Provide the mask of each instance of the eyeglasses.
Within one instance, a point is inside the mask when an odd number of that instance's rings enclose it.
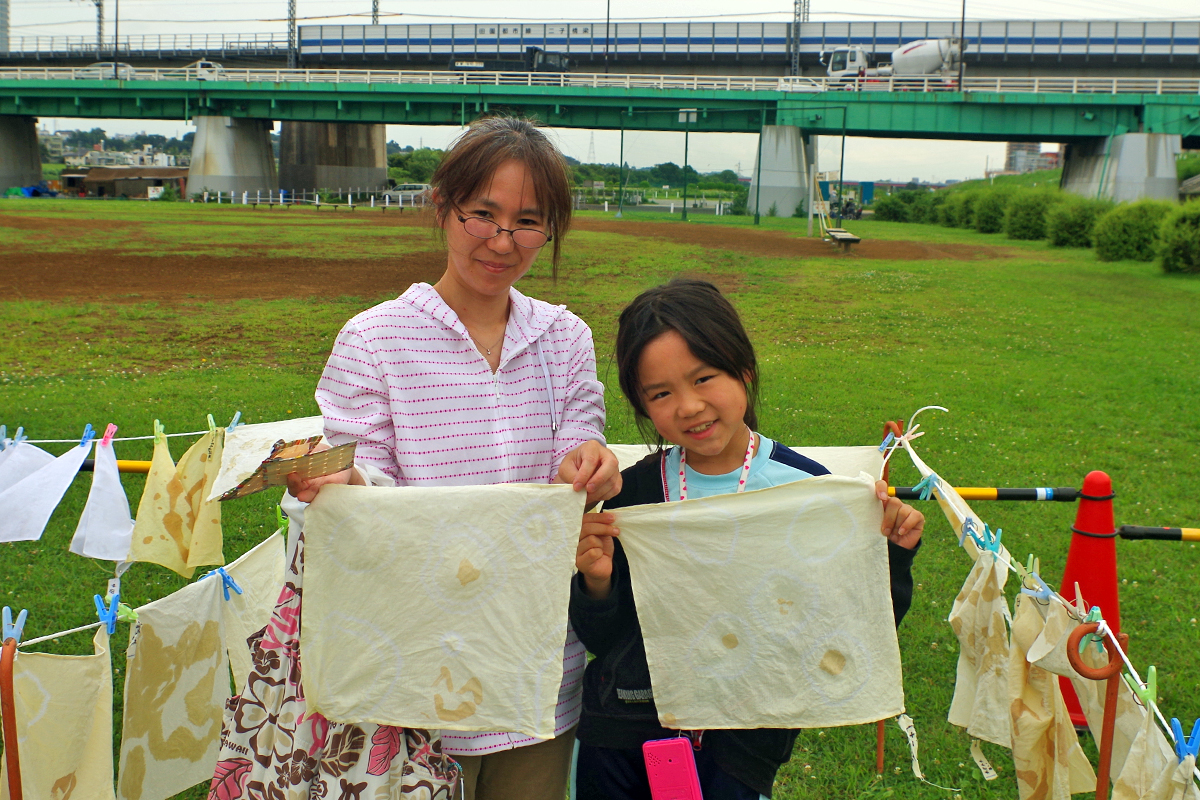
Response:
[[[480,217],[465,217],[458,214],[457,219],[462,223],[467,233],[477,238],[484,239],[492,239],[504,232],[510,233],[515,244],[523,248],[530,249],[541,248],[550,241],[553,237],[535,229],[524,228],[514,229],[505,229],[494,222]]]

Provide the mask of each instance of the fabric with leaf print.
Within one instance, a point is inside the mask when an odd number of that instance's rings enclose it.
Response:
[[[442,754],[440,741],[424,730],[396,728],[371,724],[336,724],[308,711],[301,682],[299,639],[303,588],[304,536],[301,532],[289,548],[284,584],[268,625],[251,639],[253,668],[240,695],[232,697],[226,705],[219,758],[209,792],[209,800],[371,800],[402,797],[417,800],[450,800],[461,773],[457,763]]]

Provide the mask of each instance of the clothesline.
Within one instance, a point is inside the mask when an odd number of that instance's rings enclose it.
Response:
[[[80,440],[78,436],[72,439],[44,439],[40,440],[28,439],[21,440],[30,444],[57,443],[78,443]],[[126,437],[113,437],[112,441],[122,442],[123,441],[150,440],[156,437],[153,435]],[[208,430],[202,431],[178,433],[168,433],[164,435],[169,438],[176,437],[199,436],[206,434]]]

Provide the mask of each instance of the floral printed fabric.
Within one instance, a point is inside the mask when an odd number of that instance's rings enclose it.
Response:
[[[299,637],[301,615],[304,538],[302,532],[290,549],[284,585],[268,626],[253,639],[253,669],[240,696],[231,698],[226,708],[219,756],[208,800],[306,800],[311,797],[329,800],[380,800],[402,796],[414,800],[450,800],[460,772],[457,763],[441,754],[440,742],[427,731],[369,724],[336,724],[308,710],[301,684]]]

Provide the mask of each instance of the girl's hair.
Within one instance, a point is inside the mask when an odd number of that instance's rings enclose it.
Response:
[[[572,204],[568,166],[563,156],[534,121],[518,117],[494,116],[475,120],[445,154],[431,179],[433,201],[439,226],[443,224],[455,207],[464,204],[485,188],[498,167],[507,161],[514,160],[524,164],[529,171],[540,210],[545,217],[552,240],[552,268],[556,277],[562,238],[570,227]]]
[[[757,428],[755,406],[758,390],[758,370],[754,349],[735,309],[714,285],[704,281],[678,278],[646,291],[631,302],[620,314],[616,343],[616,358],[621,389],[633,407],[637,424],[646,440],[665,441],[655,431],[644,406],[639,380],[640,359],[645,348],[655,338],[668,331],[675,331],[682,337],[697,359],[746,383],[747,404],[744,421],[752,430]]]

